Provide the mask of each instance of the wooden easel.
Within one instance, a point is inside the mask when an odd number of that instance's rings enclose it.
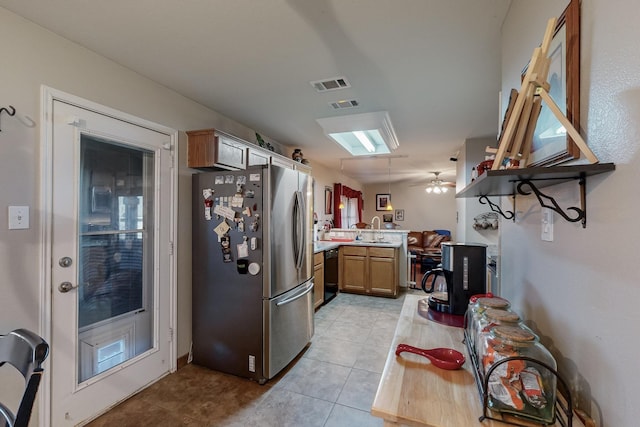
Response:
[[[535,128],[543,101],[558,120],[564,127],[574,142],[590,163],[598,163],[598,159],[589,148],[584,140],[548,94],[550,86],[547,80],[550,62],[548,55],[549,48],[556,25],[556,18],[552,18],[548,22],[541,46],[534,49],[532,57],[522,82],[521,87],[511,111],[507,111],[506,124],[500,137],[499,143],[492,170],[498,170],[502,164],[505,157],[518,160],[520,169],[526,167],[530,153]]]

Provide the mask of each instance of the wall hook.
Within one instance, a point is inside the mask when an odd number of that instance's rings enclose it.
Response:
[[[22,117],[19,116],[17,117],[20,122],[27,127],[32,128],[36,126],[36,122],[30,117],[26,115],[25,115]]]
[[[0,117],[2,113],[5,112],[10,116],[14,116],[16,112],[15,108],[13,106],[9,105],[10,110],[4,107],[0,108]],[[1,129],[0,127],[0,131],[1,133]]]

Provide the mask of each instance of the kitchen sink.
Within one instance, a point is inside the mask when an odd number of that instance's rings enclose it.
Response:
[[[386,240],[355,240],[354,243],[373,244],[390,244],[393,242]]]

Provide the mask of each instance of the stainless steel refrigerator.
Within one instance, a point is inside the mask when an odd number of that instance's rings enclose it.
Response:
[[[300,171],[269,165],[238,171],[219,171],[193,174],[192,311],[193,342],[192,353],[194,363],[224,372],[253,379],[262,383],[273,377],[292,361],[308,344],[313,334],[313,306],[312,177]]]

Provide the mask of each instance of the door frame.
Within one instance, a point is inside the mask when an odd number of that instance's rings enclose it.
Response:
[[[53,350],[54,344],[51,340],[52,334],[52,299],[53,286],[51,282],[52,270],[52,241],[53,171],[53,103],[57,100],[100,114],[168,135],[170,139],[170,147],[163,147],[172,151],[171,182],[171,204],[170,227],[171,243],[168,249],[170,255],[169,328],[170,341],[169,348],[169,372],[175,372],[177,365],[177,341],[175,334],[177,323],[177,259],[175,248],[177,243],[178,189],[177,181],[178,161],[178,131],[173,129],[91,101],[42,85],[41,89],[40,146],[41,163],[40,170],[40,229],[41,233],[40,274],[39,321],[41,334]],[[39,392],[39,427],[51,427],[51,399],[52,395],[51,368],[50,362],[47,360]]]

